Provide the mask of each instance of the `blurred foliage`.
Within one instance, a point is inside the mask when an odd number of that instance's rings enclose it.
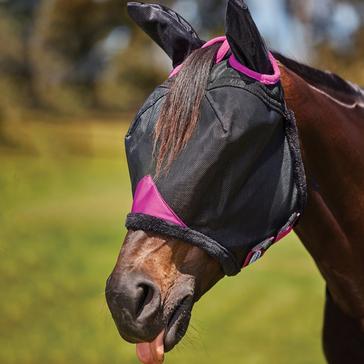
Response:
[[[78,113],[86,109],[92,109],[128,111],[134,108],[162,78],[163,71],[158,67],[145,61],[153,46],[130,21],[127,15],[125,3],[118,0],[101,1],[83,0],[34,0],[27,4],[20,0],[0,2],[0,91],[5,96],[0,99],[0,117],[7,120],[11,119],[15,108],[19,114],[23,108],[38,108],[46,111],[66,113]]]
[[[1,0],[0,5],[0,109],[0,137],[4,136],[3,129],[4,120],[9,121],[26,117],[29,109],[35,109],[46,112],[78,115],[82,113],[98,110],[103,112],[128,111],[134,110],[140,104],[155,85],[162,81],[166,74],[168,64],[160,51],[128,18],[126,10],[126,0]],[[159,2],[175,7],[193,22],[203,37],[223,32],[225,2],[215,1],[166,0]],[[352,68],[342,67],[346,77],[364,83],[361,52],[349,52],[338,56],[328,42],[319,44],[317,62],[333,69],[341,70],[338,59],[342,59],[344,64],[350,64]],[[308,29],[314,25],[316,20],[311,17],[313,2],[309,1],[283,0],[286,5],[287,13],[303,22]],[[361,49],[362,36],[359,36],[355,49]],[[350,1],[355,4],[360,7],[360,2]],[[335,0],[323,0],[332,4]]]
[[[328,44],[322,45],[317,51],[317,63],[322,66],[324,65],[325,69],[329,70],[336,73],[345,79],[349,80],[363,87],[364,87],[364,28],[362,28],[356,35],[353,41],[354,46],[352,50],[345,54],[336,51]]]
[[[145,52],[140,57],[141,49],[150,49],[150,45],[146,44],[146,40],[138,41],[140,37],[126,15],[125,6],[121,6],[119,1],[96,2],[87,0],[68,1],[60,0],[51,0],[41,4],[34,29],[32,52],[32,61],[38,100],[44,105],[52,106],[59,110],[77,111],[77,107],[98,108],[116,108],[124,111],[134,108],[153,86],[160,81],[159,72],[156,68],[149,68],[147,62],[142,62],[145,58]],[[126,25],[134,31],[129,46],[121,49],[118,44],[114,44],[115,50],[108,51],[105,44],[106,40],[121,25]],[[128,61],[128,52],[135,54],[132,61]],[[117,37],[111,42],[117,42],[122,40]],[[129,36],[125,29],[125,37]]]

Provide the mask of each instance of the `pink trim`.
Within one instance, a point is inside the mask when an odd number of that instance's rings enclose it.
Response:
[[[205,43],[202,47],[203,48],[205,48],[216,44],[217,43],[221,43],[226,41],[226,36],[218,36],[220,37],[216,37]]]
[[[252,250],[253,251],[250,251],[245,260],[243,266],[243,268],[245,268],[251,264],[251,260],[253,256],[256,252]]]
[[[226,38],[226,36],[221,36],[219,37],[213,38],[213,39],[205,43],[202,47],[202,48],[206,48],[210,46],[214,45],[218,43],[222,43],[222,44],[216,56],[216,64],[220,63],[224,58],[230,49],[229,43],[228,42]]]
[[[243,267],[244,268],[251,264],[255,262],[259,259],[263,257],[266,252],[274,243],[275,242],[274,237],[270,237],[272,238],[267,239],[256,246],[249,252],[244,262]]]
[[[174,68],[172,72],[170,73],[169,78],[171,78],[175,76],[177,73],[178,75],[178,73],[182,67],[183,63]]]
[[[261,74],[254,71],[241,64],[235,57],[233,54],[230,56],[229,61],[230,64],[233,68],[249,77],[254,79],[262,83],[270,85],[275,84],[280,80],[280,70],[278,64],[275,59],[273,55],[269,52],[269,58],[273,68],[274,72],[275,73],[271,75],[265,74]]]
[[[300,213],[297,213],[295,217],[293,222],[292,222],[290,226],[289,226],[283,230],[279,232],[274,242],[275,243],[281,240],[291,233],[296,225],[296,224],[299,219],[301,215]]]
[[[279,233],[275,241],[276,242],[280,241],[281,240],[288,235],[293,231],[293,227],[291,226],[288,227],[284,230]]]
[[[201,48],[206,48],[215,44],[219,43],[223,43],[222,47],[219,50],[216,59],[216,63],[220,63],[225,56],[229,50],[230,48],[228,44],[225,36],[221,36],[212,39],[204,44]],[[171,78],[175,76],[179,72],[182,67],[183,63],[173,69],[169,76],[169,78]],[[227,42],[227,48],[226,46],[225,42],[226,44]]]
[[[173,224],[183,227],[187,227],[179,217],[175,213],[169,206],[160,194],[151,176],[148,175],[141,179],[138,184],[134,195],[134,199],[132,209],[132,213],[139,213],[152,216],[167,221],[171,222]]]
[[[230,48],[230,46],[227,40],[225,38],[225,40],[221,46],[217,54],[216,59],[216,64],[220,63],[225,57],[228,52],[229,52]]]
[[[248,76],[249,77],[267,85],[272,85],[277,83],[280,79],[281,73],[278,64],[273,55],[269,51],[269,58],[273,68],[274,72],[272,75],[266,74],[261,74],[250,69],[242,64],[237,60],[233,54],[229,57],[229,64],[236,70]],[[221,36],[213,39],[205,43],[201,48],[205,48],[213,45],[217,43],[222,43],[221,47],[217,53],[216,60],[216,64],[220,63],[223,60],[230,49],[230,46],[225,36]],[[182,64],[174,69],[169,76],[169,78],[173,77],[181,70]]]

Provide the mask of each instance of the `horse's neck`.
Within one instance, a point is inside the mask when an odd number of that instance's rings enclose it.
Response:
[[[296,114],[305,167],[308,180],[308,204],[303,217],[296,231],[304,244],[316,262],[336,302],[350,315],[364,319],[364,169],[364,108],[360,107],[361,100],[352,100],[359,101],[356,106],[343,105],[331,95],[316,89],[285,67],[282,67],[282,80],[288,105]]]

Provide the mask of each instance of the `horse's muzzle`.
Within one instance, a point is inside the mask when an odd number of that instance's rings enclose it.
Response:
[[[189,323],[194,302],[193,288],[189,281],[184,284],[179,285],[170,291],[168,296],[162,300],[162,296],[159,287],[148,277],[144,274],[135,272],[123,273],[114,272],[108,279],[106,285],[106,299],[113,318],[120,334],[125,340],[131,343],[139,343],[152,342],[164,330],[164,347],[166,352],[172,350],[177,343],[182,339],[187,330]]]
[[[163,313],[161,307],[161,296],[159,288],[147,277],[140,273],[134,273],[132,272],[127,274],[113,273],[107,281],[106,288],[106,297],[109,308],[121,336],[130,343],[150,342],[163,330]]]

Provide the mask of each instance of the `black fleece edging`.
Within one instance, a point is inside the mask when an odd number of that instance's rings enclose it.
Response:
[[[237,274],[241,271],[241,267],[234,256],[224,247],[214,240],[203,234],[185,227],[175,225],[149,215],[132,213],[127,215],[126,225],[127,229],[148,231],[162,234],[194,245],[204,250],[211,256],[219,261],[223,269],[224,273],[228,276],[233,276]]]
[[[292,110],[287,109],[286,114],[286,134],[288,142],[291,152],[293,160],[293,167],[294,178],[296,185],[298,193],[298,207],[299,211],[302,215],[306,206],[307,200],[307,187],[306,176],[303,162],[302,158],[299,138],[295,115]]]

